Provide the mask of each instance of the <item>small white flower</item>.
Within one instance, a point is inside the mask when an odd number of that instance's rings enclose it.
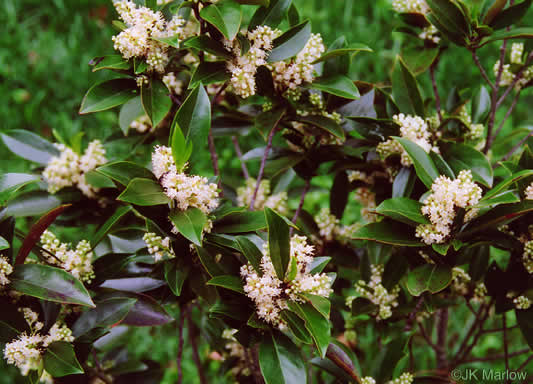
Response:
[[[412,384],[414,380],[413,374],[406,372],[399,377],[393,380],[388,382],[387,384]]]
[[[153,255],[156,262],[163,260],[165,258],[170,259],[175,258],[175,254],[170,245],[170,238],[168,237],[163,238],[158,236],[154,233],[146,233],[143,238],[148,248],[149,253]]]
[[[530,308],[532,303],[531,304],[531,300],[527,297],[522,295],[517,297],[513,300],[514,305],[515,303],[515,308],[522,310],[525,310]]]
[[[10,283],[10,281],[7,277],[13,272],[13,268],[7,259],[6,257],[0,256],[0,287],[6,285]]]
[[[425,14],[429,12],[429,7],[424,0],[393,0],[392,4],[395,11],[399,13],[418,13]]]
[[[533,200],[533,182],[526,188],[525,193],[525,199],[528,200]]]
[[[524,51],[524,43],[513,43],[511,47],[510,60],[511,64],[522,64],[522,58]]]
[[[270,208],[282,214],[288,214],[288,197],[286,192],[282,192],[272,195],[271,196],[270,181],[268,180],[262,180],[259,187],[254,204],[255,209],[261,210],[265,207]],[[249,178],[245,181],[245,185],[237,188],[237,204],[240,206],[250,206],[257,181],[253,178]]]

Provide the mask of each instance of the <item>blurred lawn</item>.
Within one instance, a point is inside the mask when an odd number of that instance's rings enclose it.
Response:
[[[86,139],[103,138],[118,130],[116,111],[84,116],[77,115],[79,105],[85,91],[105,74],[91,72],[88,63],[93,57],[113,52],[111,37],[114,32],[109,23],[115,16],[109,0],[1,0],[0,5],[0,94],[2,98],[0,105],[0,132],[12,129],[29,129],[52,139],[54,130],[58,136],[68,138],[77,132],[84,131]],[[348,42],[365,43],[373,49],[375,53],[362,53],[354,58],[351,70],[353,79],[375,82],[387,81],[395,58],[405,37],[393,31],[397,22],[388,0],[293,0],[301,11],[301,16],[312,20],[314,31],[322,34],[327,45],[344,34]],[[138,330],[131,338],[131,350],[134,355],[156,359],[167,366],[166,382],[173,383],[176,377],[175,354],[177,343],[175,325],[170,325],[160,330]],[[451,47],[439,64],[437,79],[442,86],[441,94],[444,99],[453,87],[463,88],[481,79],[470,58],[464,51]],[[307,209],[327,205],[331,179],[319,176],[313,183],[316,188],[305,201]],[[30,170],[28,162],[18,160],[0,142],[0,172],[21,172]],[[514,119],[509,120],[507,130],[528,118],[528,106],[533,100],[530,91],[525,93]],[[228,142],[221,141],[216,145],[220,148],[221,165],[238,169],[239,165]],[[497,47],[491,47],[481,51],[481,58],[486,68],[490,70],[497,56]],[[501,344],[499,340],[487,339],[475,352],[481,355],[496,351]],[[14,383],[11,374],[15,371],[0,358],[0,383]],[[194,365],[187,357],[184,363],[184,379],[188,384],[197,381]],[[430,96],[428,77],[426,73],[419,78],[426,94]],[[459,330],[464,325],[462,312],[453,319]],[[361,335],[362,343],[373,342],[374,334]],[[243,150],[251,149],[256,143],[242,140]],[[420,355],[421,361],[431,364],[427,356]],[[533,18],[531,9],[524,20]],[[359,216],[355,211],[350,217]],[[203,347],[204,356],[208,351]]]

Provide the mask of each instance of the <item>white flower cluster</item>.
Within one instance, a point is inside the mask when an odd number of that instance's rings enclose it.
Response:
[[[432,145],[430,142],[431,131],[430,133],[428,123],[424,119],[418,116],[406,115],[402,113],[398,115],[394,115],[393,120],[400,125],[400,136],[409,140],[420,146],[424,151],[428,153],[432,150],[439,153],[438,147]],[[407,153],[399,143],[392,139],[390,139],[377,145],[376,151],[383,159],[393,154],[401,153],[401,163],[405,166],[410,166],[412,162]]]
[[[469,290],[469,286],[471,279],[470,275],[461,268],[455,266],[452,270],[452,278],[451,287],[453,291],[459,295],[463,296],[467,294]]]
[[[522,64],[522,59],[524,51],[524,43],[513,43],[511,47],[510,58],[511,65],[512,64]]]
[[[427,244],[440,243],[444,242],[451,232],[451,228],[456,214],[456,208],[463,208],[467,209],[477,204],[481,198],[482,192],[481,188],[475,184],[472,178],[472,174],[470,170],[462,170],[454,181],[445,176],[439,176],[433,183],[430,196],[424,202],[421,212],[428,217],[432,224],[423,224],[416,227],[416,236],[421,238]]]
[[[399,13],[419,13],[424,14],[428,13],[430,9],[427,4],[424,0],[393,0],[392,5],[395,11]]]
[[[286,191],[271,195],[270,180],[261,180],[254,204],[255,209],[261,210],[265,207],[270,208],[284,215],[288,213],[288,197]],[[250,206],[257,181],[253,178],[249,178],[245,181],[245,185],[237,188],[237,204],[240,206]]]
[[[133,57],[141,57],[145,58],[150,70],[154,70],[161,73],[164,72],[165,68],[169,61],[169,57],[167,51],[167,45],[156,40],[157,38],[176,37],[180,39],[185,38],[183,28],[185,22],[181,17],[177,15],[167,22],[164,18],[162,12],[155,12],[148,8],[143,6],[137,6],[134,1],[126,0],[115,0],[114,5],[120,17],[125,23],[127,28],[120,32],[117,36],[113,36],[114,48],[119,51],[125,59],[129,59]]]
[[[169,72],[164,76],[162,80],[169,90],[170,91],[176,95],[179,95],[183,92],[183,88],[184,84],[182,80],[179,80],[174,72]]]
[[[533,274],[533,240],[530,240],[524,244],[524,248],[522,260],[524,266],[528,272],[528,273]]]
[[[250,48],[248,52],[241,56],[241,48],[237,41],[231,42],[227,41],[226,46],[232,49],[235,55],[235,59],[228,63],[228,70],[232,73],[231,83],[236,93],[243,98],[249,97],[255,94],[256,90],[255,75],[258,67],[267,64],[266,60],[270,51],[272,50],[272,43],[274,39],[281,35],[281,30],[273,29],[268,26],[259,26],[254,30],[248,33],[247,37],[250,41]]]
[[[170,259],[175,258],[175,254],[170,245],[170,238],[168,237],[163,238],[158,236],[154,233],[147,233],[142,237],[148,248],[149,253],[153,256],[155,261],[158,262],[164,259]]]
[[[498,86],[508,86],[512,84],[515,79],[515,74],[512,70],[511,64],[504,64],[503,67],[501,77]],[[533,80],[533,65],[524,70],[521,77],[517,82],[514,88],[518,91],[531,81]],[[493,71],[496,78],[499,71],[500,62],[499,60],[494,64]]]
[[[373,378],[369,376],[368,376],[361,379],[361,384],[376,384],[376,380]]]
[[[130,128],[134,129],[138,132],[140,133],[144,133],[150,130],[151,130],[152,127],[150,118],[145,114],[139,117],[131,122],[129,126]]]
[[[10,364],[17,366],[23,376],[26,376],[30,370],[35,370],[39,369],[41,362],[42,354],[47,346],[56,341],[60,341],[73,342],[74,338],[70,329],[60,322],[56,322],[50,329],[47,335],[36,333],[43,327],[43,323],[38,320],[38,314],[33,311],[29,308],[20,308],[23,314],[32,331],[30,335],[24,332],[18,336],[18,338],[5,345],[4,352],[4,359]]]
[[[314,219],[319,229],[320,236],[326,241],[331,241],[335,239],[342,243],[346,243],[354,232],[362,225],[358,223],[348,226],[341,226],[339,221],[336,216],[332,215],[329,208],[322,208],[319,213]]]
[[[52,158],[43,172],[43,177],[48,185],[48,192],[55,193],[63,188],[76,185],[81,192],[88,197],[94,198],[98,190],[87,183],[85,179],[85,174],[99,166],[106,163],[105,150],[102,144],[99,140],[95,140],[90,143],[84,154],[80,156],[71,149],[62,144],[55,144],[61,154]]]
[[[178,170],[174,161],[171,148],[164,146],[156,146],[152,155],[152,161],[153,173],[159,180],[167,196],[174,201],[180,210],[186,210],[190,207],[199,208],[203,213],[208,214],[216,208],[217,208],[219,203],[217,185],[209,182],[207,178],[196,175],[186,175],[182,170]],[[209,231],[212,224],[209,220],[204,231]],[[178,233],[177,227],[173,227],[173,233]]]
[[[467,131],[465,136],[467,139],[475,141],[483,138],[484,128],[483,124],[472,124],[472,119],[465,105],[462,105],[457,114],[464,124],[468,127],[468,131]]]
[[[269,64],[276,87],[281,91],[290,90],[294,90],[304,83],[311,83],[315,77],[313,62],[319,58],[325,51],[325,47],[322,38],[320,34],[311,34],[310,38],[304,47],[295,58],[287,61],[282,61]]]
[[[376,215],[372,212],[376,207],[375,194],[370,189],[365,187],[360,187],[355,192],[356,201],[357,200],[362,204],[363,208],[361,211],[362,217],[368,222],[372,222],[376,221]]]
[[[484,283],[483,282],[479,282],[474,289],[474,293],[472,299],[472,301],[477,302],[482,302],[483,300],[486,296],[488,292],[486,287]]]
[[[233,335],[239,331],[236,329],[225,329],[222,333],[222,338],[227,341],[224,348],[229,356],[237,359],[237,363],[231,368],[231,373],[235,376],[241,375],[245,376],[249,376],[251,373],[248,364],[246,351],[244,347],[240,344]]]
[[[526,188],[525,193],[525,199],[528,200],[533,200],[533,182]]]
[[[522,310],[526,310],[530,308],[532,304],[531,300],[527,297],[523,295],[516,297],[513,301],[514,305],[515,303],[515,308]]]
[[[0,256],[0,287],[6,285],[10,283],[8,276],[13,272],[13,268],[6,257]]]
[[[77,245],[75,249],[70,249],[70,245],[66,243],[61,243],[57,237],[51,232],[47,230],[41,235],[40,241],[44,250],[42,253],[48,263],[59,267],[70,273],[81,281],[90,283],[95,276],[92,264],[92,260],[94,256],[89,243],[87,240],[81,240]]]
[[[287,301],[305,302],[300,295],[305,293],[328,297],[332,291],[331,286],[332,282],[329,276],[323,273],[313,275],[308,271],[313,258],[314,247],[308,244],[304,236],[293,235],[290,242],[290,258],[296,262],[297,275],[291,282],[284,282],[277,277],[269,253],[267,243],[264,247],[261,263],[262,275],[258,274],[251,264],[243,265],[240,272],[245,281],[244,290],[249,298],[253,300],[257,308],[258,317],[280,329],[285,329],[286,325],[280,315],[282,310],[288,308]]]
[[[412,384],[414,380],[413,374],[406,372],[399,377],[395,379],[388,382],[387,384]]]
[[[397,299],[401,288],[397,285],[392,288],[390,292],[382,285],[382,278],[384,271],[384,265],[380,264],[371,265],[371,277],[368,283],[364,280],[360,280],[354,285],[358,296],[366,298],[379,307],[377,319],[380,320],[386,319],[392,316],[392,308],[397,307],[398,303]],[[352,296],[347,298],[347,304],[350,308],[354,297]]]
[[[438,30],[435,26],[431,25],[429,26],[424,28],[420,34],[418,36],[420,39],[430,41],[436,44],[438,44],[439,43],[441,39],[440,34]]]

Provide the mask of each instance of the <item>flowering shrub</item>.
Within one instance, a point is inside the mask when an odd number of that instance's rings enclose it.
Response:
[[[370,54],[371,48],[340,38],[327,47],[290,0],[205,0],[185,1],[115,0],[117,34],[113,38],[115,53],[92,60],[93,71],[109,71],[115,78],[91,86],[80,104],[81,115],[121,107],[115,135],[83,144],[83,133],[53,143],[27,130],[11,130],[0,136],[10,151],[31,162],[33,172],[0,174],[0,342],[4,359],[32,382],[125,382],[139,375],[141,382],[160,382],[163,367],[129,356],[120,332],[129,327],[155,327],[177,320],[178,383],[182,381],[183,332],[187,328],[200,382],[205,383],[206,356],[198,355],[199,332],[215,359],[223,359],[218,375],[243,383],[279,383],[334,382],[381,383],[446,382],[451,371],[473,360],[473,352],[484,333],[501,332],[505,367],[512,357],[530,354],[529,348],[508,351],[512,344],[533,344],[533,130],[513,128],[510,139],[503,139],[502,130],[522,95],[533,85],[533,28],[520,20],[532,2],[486,1],[473,7],[458,0],[393,0],[400,31],[410,36],[388,79],[376,84],[349,78],[349,66],[356,53]],[[451,91],[443,103],[442,86],[434,80],[440,57],[451,49],[470,54],[485,83]],[[305,201],[317,177],[332,179],[328,206],[311,212]],[[220,167],[216,141],[230,135],[241,168]],[[479,61],[479,49],[501,44],[491,76]],[[453,314],[472,311],[472,323],[454,330]],[[243,154],[240,144],[255,133],[264,143]],[[207,175],[199,165],[205,157],[211,160],[213,172]],[[361,220],[354,220],[345,211],[359,207]],[[430,371],[413,356],[429,358]],[[421,85],[428,73],[431,93]],[[512,368],[525,369],[531,358]],[[169,313],[173,307],[180,311],[175,320]]]

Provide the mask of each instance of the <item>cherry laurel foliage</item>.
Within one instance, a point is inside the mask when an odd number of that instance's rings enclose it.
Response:
[[[291,0],[203,0],[189,1],[121,0],[114,3],[117,10],[115,54],[93,59],[93,71],[108,71],[112,79],[91,86],[81,102],[80,115],[117,109],[120,124],[105,142],[84,143],[82,132],[55,144],[27,130],[11,130],[0,135],[9,150],[31,163],[34,172],[0,174],[0,344],[7,363],[16,365],[29,382],[126,382],[133,378],[148,383],[159,383],[166,368],[151,360],[137,360],[128,354],[123,334],[133,327],[157,327],[174,321],[180,346],[175,355],[180,383],[183,349],[191,349],[201,383],[209,359],[222,361],[215,376],[245,383],[330,383],[445,382],[453,370],[478,359],[503,361],[506,368],[526,370],[533,345],[533,126],[514,122],[511,132],[502,130],[520,97],[533,83],[533,24],[521,19],[532,3],[485,0],[474,5],[458,0],[393,0],[399,31],[409,36],[389,78],[377,84],[351,79],[348,68],[357,55],[372,55],[371,48],[340,38],[326,48]],[[452,49],[471,55],[485,82],[443,95],[434,79],[440,58]],[[304,200],[316,187],[314,177],[331,178],[330,207],[313,213]],[[498,332],[503,341],[495,356],[474,356],[473,351],[486,332]],[[232,138],[239,169],[220,167],[217,153],[223,136]],[[485,47],[501,47],[493,68],[483,68],[476,53]],[[198,160],[211,159],[214,178],[198,177]],[[254,134],[265,144],[243,153],[239,144]],[[345,213],[357,200],[362,219],[351,223]],[[72,229],[77,246],[61,241],[61,229]],[[427,75],[433,92],[425,94],[419,83]],[[197,353],[200,339],[208,343],[209,356]],[[473,319],[457,328],[456,312]],[[365,345],[358,336],[366,333],[374,338]],[[26,234],[17,224],[34,222]]]

